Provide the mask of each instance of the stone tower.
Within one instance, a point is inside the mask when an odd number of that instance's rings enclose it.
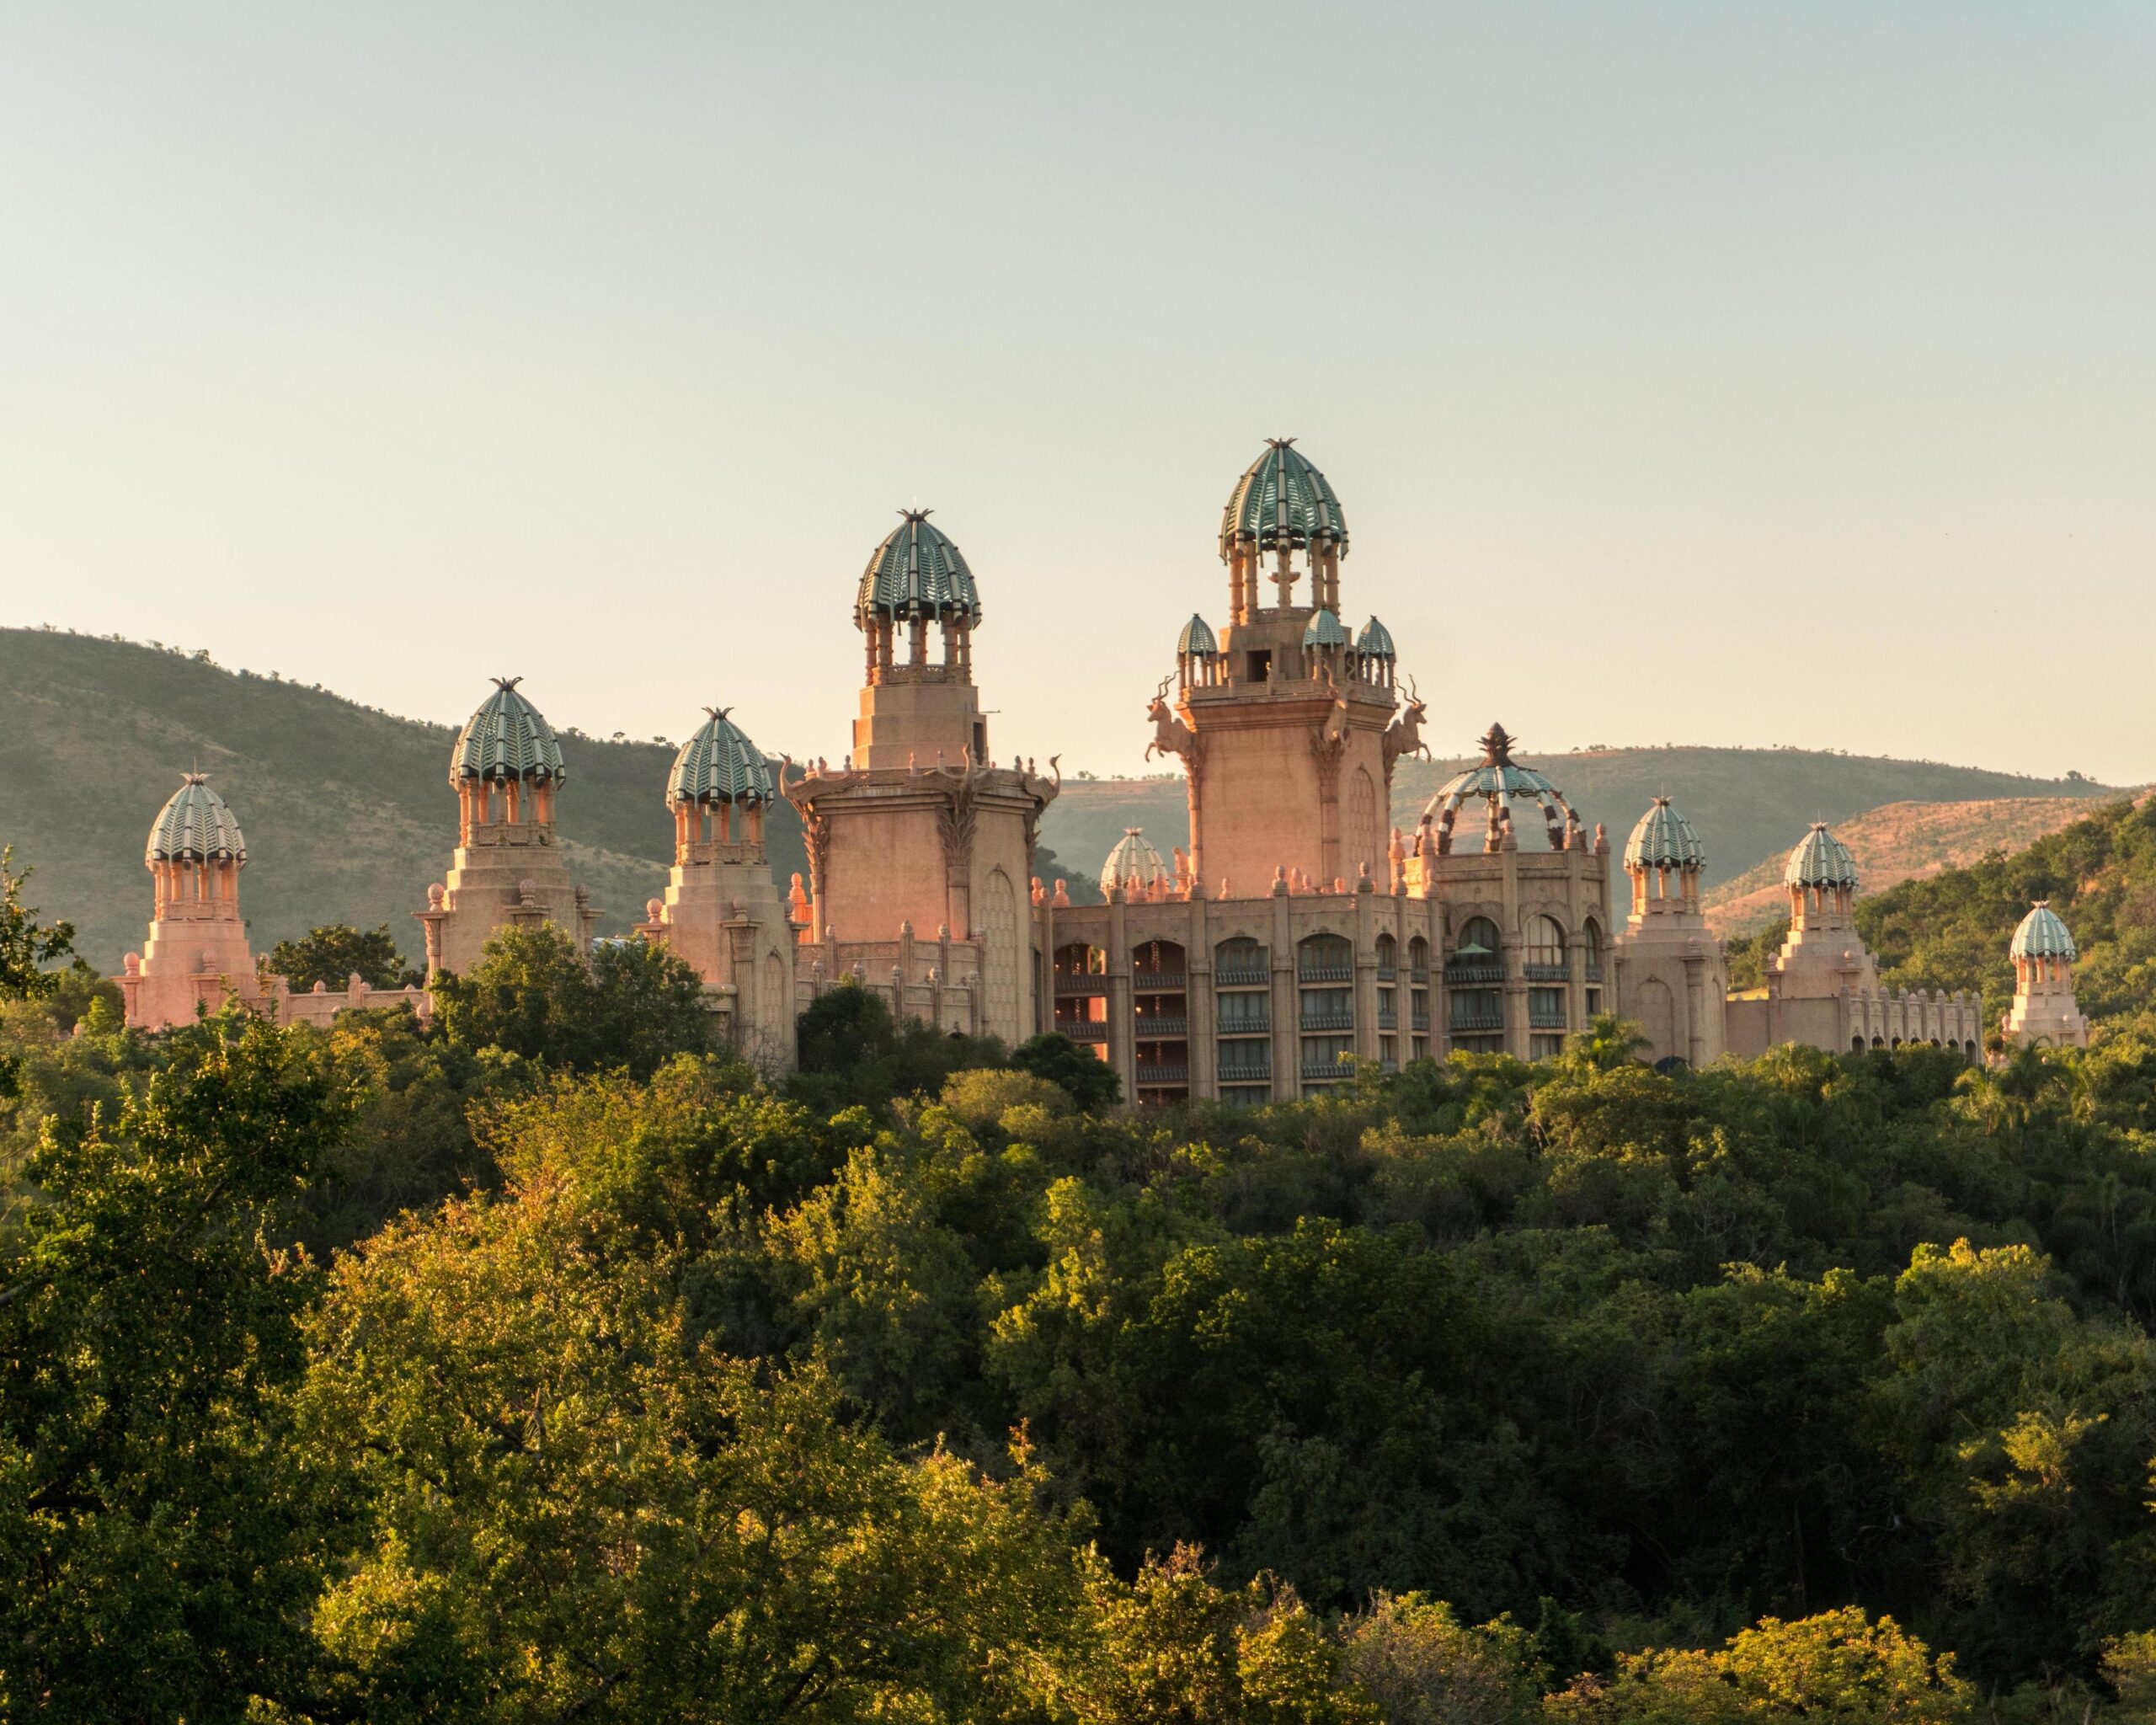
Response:
[[[1628,920],[1615,944],[1620,1012],[1640,1026],[1649,1044],[1645,1055],[1652,1061],[1679,1058],[1697,1067],[1722,1055],[1726,977],[1722,946],[1706,925],[1700,895],[1705,851],[1693,829],[1667,797],[1657,797],[1631,831],[1622,859],[1631,891]]]
[[[154,881],[153,914],[142,951],[126,954],[120,981],[129,1026],[155,1030],[191,1021],[200,1010],[219,1012],[230,995],[251,1003],[262,995],[237,900],[239,874],[248,861],[245,841],[234,814],[202,773],[190,772],[161,810],[149,833],[144,859]]]
[[[452,749],[448,780],[460,803],[460,835],[446,881],[429,888],[429,909],[415,914],[424,926],[429,980],[443,970],[462,974],[478,960],[489,936],[499,927],[552,922],[587,952],[596,919],[584,889],[571,882],[556,826],[556,798],[565,773],[557,737],[542,715],[518,690],[519,678],[497,678],[495,691],[471,716]]]
[[[791,1071],[794,1060],[794,932],[770,873],[765,822],[776,791],[766,759],[721,708],[707,708],[706,720],[678,751],[669,776],[665,799],[675,823],[675,856],[665,897],[649,901],[639,934],[664,943],[701,975],[713,996],[728,1039],[766,1072]]]
[[[810,868],[809,940],[801,956],[813,975],[832,980],[849,974],[893,991],[894,1011],[1020,1041],[1035,1033],[1039,982],[1030,941],[1030,875],[1038,819],[1056,787],[1017,764],[1005,770],[990,764],[987,724],[971,675],[971,638],[984,613],[974,575],[955,543],[920,510],[910,510],[871,555],[858,585],[854,615],[867,651],[851,756],[835,772],[823,763],[782,788],[802,818]],[[938,630],[942,655],[932,658],[927,633]]]
[[[2010,943],[2010,955],[2015,972],[2015,993],[2012,1007],[2001,1023],[2002,1033],[2009,1044],[2051,1048],[2088,1046],[2089,1023],[2077,1007],[2072,968],[2079,953],[2069,931],[2047,901],[2036,901],[2018,927]]]
[[[1163,681],[1149,712],[1156,729],[1150,751],[1181,756],[1186,772],[1191,828],[1190,873],[1206,892],[1265,893],[1278,871],[1327,887],[1386,868],[1391,769],[1399,755],[1416,749],[1419,702],[1397,726],[1392,639],[1374,621],[1355,639],[1340,622],[1339,565],[1349,542],[1341,505],[1326,478],[1285,439],[1275,439],[1236,483],[1225,509],[1218,544],[1230,579],[1227,624],[1217,636],[1202,617],[1193,617],[1177,642],[1177,676]]]

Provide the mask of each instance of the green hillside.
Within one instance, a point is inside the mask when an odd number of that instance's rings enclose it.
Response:
[[[1844,821],[1889,803],[2116,795],[2111,788],[2082,779],[2047,780],[1925,761],[1850,756],[1827,751],[1689,747],[1599,750],[1545,756],[1536,753],[1529,743],[1518,758],[1545,771],[1589,824],[1604,823],[1618,847],[1653,795],[1668,793],[1699,832],[1707,851],[1707,884],[1733,879],[1770,856],[1787,852],[1812,820]],[[1141,826],[1164,856],[1188,840],[1183,782],[1177,777],[1071,781],[1043,822],[1043,837],[1073,869],[1095,871],[1124,827]],[[1396,778],[1393,820],[1410,826],[1438,788],[1469,761],[1404,761]]]

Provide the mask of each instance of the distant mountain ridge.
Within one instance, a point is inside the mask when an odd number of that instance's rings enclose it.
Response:
[[[108,970],[142,939],[150,904],[142,841],[156,811],[187,769],[207,771],[238,814],[251,849],[241,895],[256,951],[323,922],[387,923],[409,958],[420,950],[412,914],[446,869],[455,839],[455,803],[446,782],[449,749],[458,724],[400,718],[294,681],[224,670],[199,655],[61,632],[0,628],[0,839],[38,872],[29,897],[48,915],[73,921],[83,955]],[[1786,750],[1669,749],[1534,756],[1590,821],[1604,820],[1617,846],[1653,793],[1668,787],[1702,833],[1716,881],[1788,846],[1811,818],[1840,820],[1886,802],[2105,794],[2105,788],[1950,767]],[[606,932],[624,932],[664,884],[672,836],[662,798],[670,745],[605,741],[565,730],[561,826],[572,871],[591,888]],[[1125,825],[1143,825],[1164,853],[1187,837],[1183,785],[1169,780],[1069,780],[1043,822],[1040,842],[1081,880],[1090,879]],[[782,883],[807,865],[797,818],[782,802],[769,824],[774,873]],[[1396,788],[1396,818],[1406,824],[1453,766],[1404,762]],[[485,679],[474,676],[472,705],[486,694]]]

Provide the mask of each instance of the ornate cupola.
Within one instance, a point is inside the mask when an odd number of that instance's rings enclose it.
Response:
[[[1457,815],[1463,804],[1474,798],[1484,802],[1486,812],[1485,851],[1514,847],[1511,804],[1520,799],[1535,804],[1542,814],[1550,850],[1586,849],[1588,841],[1578,816],[1552,782],[1540,771],[1514,761],[1511,754],[1516,740],[1498,724],[1493,724],[1480,740],[1484,760],[1458,774],[1441,787],[1423,810],[1417,849],[1444,856],[1452,852]]]
[[[1393,638],[1380,620],[1374,617],[1367,622],[1357,637],[1354,656],[1356,674],[1362,679],[1390,688],[1394,685],[1397,654]]]
[[[459,836],[446,878],[429,888],[427,909],[413,913],[424,926],[429,980],[445,969],[462,975],[482,955],[487,941],[498,928],[553,923],[582,951],[587,951],[599,917],[584,889],[571,881],[557,831],[557,793],[567,773],[556,733],[520,689],[520,677],[497,677],[494,691],[469,717],[452,746],[447,777],[459,802]]]
[[[1170,871],[1157,850],[1145,837],[1141,828],[1125,828],[1123,836],[1111,850],[1104,862],[1098,881],[1103,898],[1109,898],[1118,888],[1134,899],[1166,890],[1171,884]]]
[[[191,1019],[197,1011],[217,1011],[228,994],[252,1002],[261,994],[237,900],[239,873],[248,859],[245,840],[232,811],[201,772],[188,772],[154,820],[146,844],[145,863],[153,879],[153,915],[141,952],[128,953],[120,979],[129,1024],[145,1030],[160,1028]]]
[[[494,678],[495,689],[465,724],[452,750],[448,781],[459,795],[461,842],[467,845],[490,840],[486,828],[520,828],[518,841],[553,842],[556,789],[565,775],[559,744],[549,723],[519,690],[520,677]]]
[[[1784,883],[1789,895],[1793,929],[1852,927],[1859,879],[1854,855],[1822,822],[1816,822],[1791,852],[1785,870]]]
[[[707,708],[707,718],[677,752],[667,781],[666,803],[676,819],[677,862],[689,862],[694,852],[707,846],[747,844],[761,856],[765,844],[764,818],[776,791],[766,757],[730,719],[730,708]]]
[[[2015,975],[2015,998],[2001,1026],[2004,1039],[2011,1044],[2052,1048],[2088,1046],[2089,1023],[2078,1007],[2072,971],[2078,950],[2065,922],[2042,900],[2036,901],[2015,930],[2009,949]]]
[[[1247,622],[1261,611],[1293,609],[1294,583],[1305,574],[1310,579],[1309,607],[1338,611],[1338,561],[1348,550],[1348,529],[1338,499],[1323,473],[1295,448],[1294,438],[1274,438],[1237,482],[1224,510],[1219,550],[1231,574],[1231,621]],[[1276,584],[1275,603],[1263,606],[1258,589],[1261,578]]]
[[[1201,615],[1194,613],[1177,636],[1176,650],[1181,686],[1206,686],[1214,680],[1221,658],[1218,640],[1211,627]]]
[[[953,541],[929,522],[929,510],[905,510],[900,524],[873,552],[860,580],[855,609],[856,622],[866,638],[867,681],[872,684],[900,680],[970,681],[970,633],[982,619],[982,607],[974,576]],[[936,665],[929,661],[926,632],[931,622],[941,628],[943,659]],[[900,624],[907,630],[908,654],[902,665],[895,658],[895,634]]]
[[[1623,865],[1631,882],[1631,914],[1635,918],[1659,914],[1693,914],[1700,911],[1700,879],[1705,862],[1704,849],[1692,827],[1666,796],[1657,796],[1635,826],[1623,852]]]

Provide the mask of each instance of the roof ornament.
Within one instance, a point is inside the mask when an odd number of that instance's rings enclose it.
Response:
[[[521,676],[505,677],[496,676],[491,679],[499,688],[505,692],[515,690],[523,680]]]

